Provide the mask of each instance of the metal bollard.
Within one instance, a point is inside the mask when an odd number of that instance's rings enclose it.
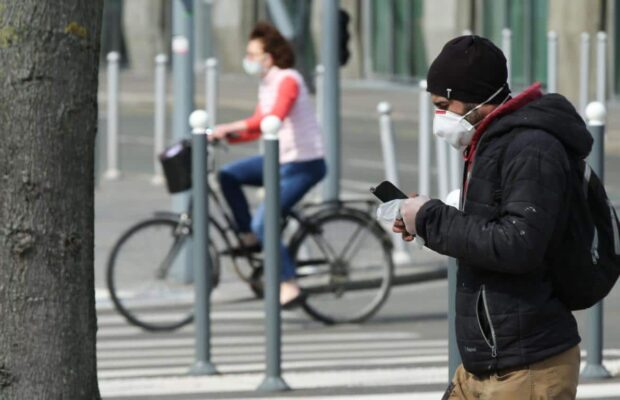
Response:
[[[209,236],[209,218],[207,186],[207,136],[210,132],[208,128],[208,114],[202,110],[196,110],[190,116],[189,121],[192,128],[192,180],[193,212],[192,227],[194,239],[193,254],[195,302],[194,310],[195,320],[195,335],[196,343],[195,362],[188,373],[195,375],[215,375],[217,371],[211,361],[210,341],[211,337],[210,322],[210,297],[212,285],[212,265],[208,250]]]
[[[166,119],[166,66],[169,58],[164,54],[160,54],[155,57],[155,99],[154,122],[154,175],[150,183],[157,185],[162,185],[165,181],[161,165],[159,161],[159,155],[164,151],[165,145]]]
[[[605,104],[606,100],[606,56],[607,34],[601,31],[597,33],[597,50],[596,54],[597,60],[597,74],[596,97],[596,101]]]
[[[395,146],[395,140],[393,126],[391,116],[392,106],[387,102],[380,102],[377,107],[379,114],[379,122],[384,164],[386,179],[390,181],[396,186],[400,186],[399,180],[398,167]],[[397,264],[411,261],[411,256],[407,249],[406,243],[401,239],[400,235],[394,234],[392,240],[395,250],[394,259]]]
[[[589,63],[590,41],[590,35],[586,32],[581,33],[580,60],[580,70],[579,93],[579,108],[578,110],[581,116],[585,118],[585,109],[587,105],[589,96]]]
[[[218,93],[219,95],[218,76],[218,60],[215,58],[208,58],[205,63],[205,70],[206,74],[205,81],[205,92],[206,110],[210,118],[210,125],[214,127],[217,123]]]
[[[583,379],[598,379],[611,377],[611,375],[602,364],[603,338],[603,303],[602,301],[587,310],[588,330],[587,339],[588,337],[586,364],[580,375]],[[594,171],[599,177],[602,183],[604,180],[604,143],[606,111],[604,104],[599,102],[590,102],[585,111],[588,123],[588,128],[592,135],[594,140],[593,147],[588,160]]]
[[[427,84],[426,80],[422,80],[419,84],[420,91],[419,100],[419,119],[418,146],[419,150],[418,161],[418,179],[419,193],[430,195],[431,190],[430,185],[431,168],[430,153],[431,151],[430,146],[432,133],[431,128],[432,121],[431,118],[431,105],[429,95],[426,91]]]
[[[172,36],[171,40],[172,60],[172,73],[173,103],[171,131],[173,140],[177,142],[188,137],[191,129],[188,124],[188,117],[195,108],[194,103],[194,34],[194,1],[182,0],[172,0]],[[171,273],[181,282],[192,283],[192,270],[191,259],[193,239],[189,238],[174,263]],[[172,208],[174,212],[181,213],[187,209],[190,197],[189,193],[180,193],[172,196]]]
[[[280,255],[281,229],[279,159],[279,143],[278,132],[281,126],[281,120],[275,116],[267,116],[262,120],[261,127],[265,148],[263,178],[265,191],[265,210],[264,241],[263,245],[264,253],[264,278],[266,326],[266,376],[257,390],[271,392],[291,390],[281,376],[281,321],[279,297],[280,293],[280,278],[281,262]]]
[[[322,128],[326,139],[325,145],[328,168],[326,177],[324,181],[324,200],[329,201],[336,201],[340,199],[340,182],[342,169],[341,160],[342,151],[341,147],[340,84],[340,70],[338,50],[339,24],[339,14],[340,0],[322,0],[322,24],[321,59],[325,70],[323,84]]]
[[[554,31],[549,31],[547,35],[548,42],[547,49],[547,93],[557,93],[557,83],[558,49],[558,34]]]
[[[119,68],[120,54],[117,52],[110,52],[107,56],[108,65],[107,70],[108,99],[107,110],[107,168],[104,177],[109,180],[117,180],[120,176],[120,171],[118,165],[118,150],[119,112],[118,114],[119,104]]]
[[[511,66],[512,50],[511,44],[512,36],[511,30],[508,28],[503,28],[502,31],[502,50],[505,56],[507,63],[507,82],[510,87],[511,83],[511,76],[512,70]]]

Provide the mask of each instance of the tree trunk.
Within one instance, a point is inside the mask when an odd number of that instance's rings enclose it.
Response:
[[[94,145],[97,126],[97,99],[99,40],[102,0],[0,0],[0,400],[99,399],[96,371],[96,320],[94,298],[93,245],[94,227]]]

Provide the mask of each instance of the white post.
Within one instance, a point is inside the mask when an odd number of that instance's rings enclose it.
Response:
[[[159,155],[164,151],[165,145],[167,93],[166,92],[166,68],[168,60],[166,54],[160,54],[155,57],[156,68],[155,66],[155,99],[154,122],[154,175],[151,181],[153,185],[162,185],[164,181],[163,173],[161,165],[159,161]]]
[[[448,156],[449,144],[445,140],[435,137],[435,144],[437,160],[437,171],[438,193],[438,198],[445,199],[447,196],[449,191],[448,186],[448,173],[449,175]]]
[[[322,122],[323,114],[323,97],[322,93],[323,91],[323,87],[324,69],[323,65],[320,64],[316,66],[315,73],[315,85],[316,91],[315,96],[316,110],[316,114],[319,125],[321,125],[323,121]]]
[[[606,57],[607,35],[605,32],[601,31],[597,33],[597,75],[596,98],[597,101],[605,105],[606,99]]]
[[[377,105],[377,110],[379,114],[379,120],[381,140],[383,153],[385,172],[386,178],[398,187],[399,185],[399,178],[395,151],[393,126],[391,118],[392,106],[387,102],[382,102]]]
[[[458,150],[450,146],[448,151],[449,151],[450,178],[449,189],[451,191],[455,190],[460,188],[461,184],[461,166],[463,162],[462,153]]]
[[[397,164],[395,140],[393,126],[391,118],[392,106],[387,102],[380,102],[377,107],[379,114],[379,122],[385,173],[386,178],[396,186],[400,186]],[[410,255],[407,249],[406,244],[399,235],[392,235],[392,240],[395,248],[394,259],[397,264],[405,263],[411,261]]]
[[[510,28],[503,28],[502,31],[502,50],[506,58],[507,62],[507,82],[510,87],[511,84],[511,36],[512,36]]]
[[[589,76],[589,63],[590,41],[590,34],[584,31],[581,35],[580,58],[580,71],[579,110],[578,110],[582,117],[585,117],[585,109],[587,105],[589,96],[588,92],[589,90],[589,84],[588,80]]]
[[[419,98],[419,118],[418,147],[419,151],[418,162],[418,177],[419,193],[429,195],[430,197],[430,174],[431,176],[430,144],[432,132],[431,131],[431,111],[429,95],[426,91],[427,84],[426,80],[422,80],[419,84],[420,91]]]
[[[107,169],[104,176],[109,180],[117,180],[120,176],[120,171],[118,167],[118,141],[119,119],[118,107],[119,97],[119,66],[120,54],[117,52],[110,52],[107,56],[108,65],[107,70],[108,99],[107,112]]]
[[[215,126],[217,122],[218,94],[219,94],[218,77],[218,60],[215,58],[208,58],[205,63],[205,69],[206,73],[205,82],[205,98],[206,106],[205,108],[209,116],[210,126]]]
[[[557,93],[557,82],[558,40],[558,34],[554,31],[549,31],[547,37],[548,41],[547,54],[547,93]]]

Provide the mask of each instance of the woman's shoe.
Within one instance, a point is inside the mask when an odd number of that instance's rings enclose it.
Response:
[[[288,310],[293,309],[302,305],[306,300],[307,296],[304,292],[300,292],[297,296],[291,299],[286,302],[281,304],[281,308],[284,310]]]

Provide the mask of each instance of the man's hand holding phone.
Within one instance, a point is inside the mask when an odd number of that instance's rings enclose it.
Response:
[[[375,188],[371,188],[371,192],[384,203],[396,200],[402,200],[400,204],[400,217],[395,218],[392,228],[393,232],[402,234],[403,241],[412,241],[415,237],[415,220],[417,213],[424,203],[430,200],[428,196],[411,193],[407,196],[399,189],[389,181],[383,181]]]
[[[412,238],[417,234],[416,229],[416,220],[417,214],[423,205],[431,199],[425,195],[419,195],[413,192],[408,199],[404,200],[401,204],[400,212],[402,219],[402,223],[405,227],[405,231],[410,233],[412,236]],[[395,227],[396,227],[396,220],[393,229],[396,233]],[[403,233],[403,239],[406,240],[405,236]],[[399,228],[400,230],[400,223]]]

